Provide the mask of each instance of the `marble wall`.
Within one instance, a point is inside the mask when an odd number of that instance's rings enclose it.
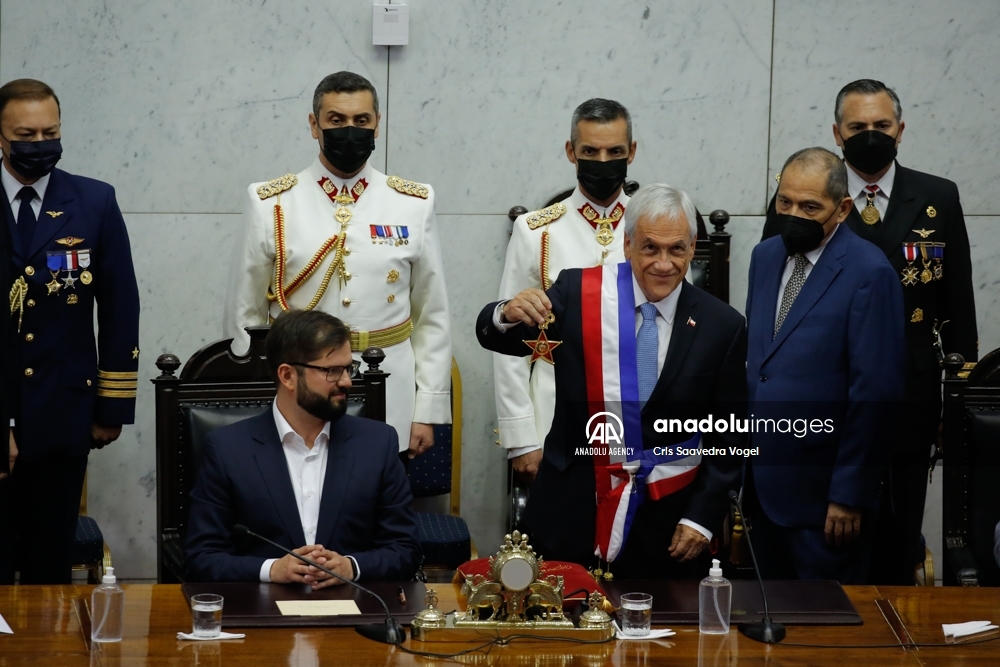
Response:
[[[843,1],[821,5],[804,0],[652,1],[411,0],[411,44],[391,49],[371,46],[371,0],[266,3],[255,0],[176,0],[170,3],[134,3],[127,0],[0,0],[0,81],[27,76],[53,84],[64,106],[64,168],[114,183],[131,235],[143,302],[140,376],[153,377],[155,356],[170,350],[183,358],[219,336],[226,265],[247,183],[302,169],[317,152],[306,123],[313,88],[326,73],[347,68],[371,78],[382,98],[382,126],[373,161],[379,169],[435,185],[452,309],[455,352],[465,380],[463,511],[483,552],[496,543],[504,531],[506,475],[503,456],[493,443],[492,364],[470,335],[476,313],[496,293],[510,224],[504,213],[517,203],[533,208],[574,180],[562,149],[576,104],[594,95],[616,98],[631,108],[639,150],[629,175],[640,182],[665,181],[688,189],[702,211],[723,208],[733,214],[732,302],[742,309],[750,250],[756,242],[775,171],[789,152],[806,145],[834,146],[830,129],[834,96],[842,84],[865,75],[881,79],[901,93],[907,129],[899,160],[910,166],[945,175],[961,185],[972,241],[983,350],[1000,346],[996,261],[1000,198],[993,185],[1000,134],[988,121],[1000,106],[996,1],[974,0],[946,5],[930,0]],[[136,424],[115,444],[90,458],[90,510],[103,527],[123,577],[155,576],[155,485],[152,387],[142,382]],[[932,495],[927,538],[936,545],[941,523]]]

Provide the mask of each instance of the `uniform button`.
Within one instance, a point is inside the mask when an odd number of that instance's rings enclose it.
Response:
[[[343,252],[345,253],[343,254],[349,256],[351,253],[351,249],[347,247],[345,247]]]
[[[32,377],[34,373],[33,369],[31,368],[26,368],[24,371],[24,375],[27,377]]]
[[[345,306],[349,306],[351,303],[351,299],[347,297],[346,297],[342,300],[342,304]]]
[[[32,342],[34,339],[34,334],[32,333],[26,333],[25,338],[26,342]]]
[[[353,275],[349,272],[345,272],[344,277],[345,280],[347,281],[351,280],[352,276]]]
[[[35,272],[34,268],[31,266],[27,266],[25,269],[25,274],[28,276],[33,276]]]
[[[766,382],[768,378],[767,377],[767,376],[762,374],[759,378],[760,382]]]
[[[26,303],[27,307],[34,307],[35,305],[35,301],[32,299],[28,299]]]
[[[89,378],[86,382],[86,384],[88,387],[92,386],[92,382]]]

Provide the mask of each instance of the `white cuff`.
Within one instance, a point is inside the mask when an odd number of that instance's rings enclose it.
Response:
[[[519,324],[520,322],[504,323],[501,318],[504,306],[511,300],[500,301],[495,310],[493,316],[493,323],[495,328],[502,333],[504,333]]]
[[[498,419],[498,426],[500,446],[507,449],[538,448],[543,447],[544,443],[539,439],[534,414],[511,418],[506,417]]]
[[[512,459],[534,451],[542,450],[542,447],[535,445],[537,446],[530,446],[511,448],[508,451],[508,459]]]
[[[264,561],[262,565],[260,570],[259,577],[261,583],[271,583],[270,574],[271,565],[279,559],[272,558]]]
[[[358,581],[361,577],[361,571],[356,559],[352,556],[349,555],[345,557],[352,561],[356,575],[352,581]]]
[[[414,410],[412,421],[417,423],[432,424],[448,424],[452,423],[451,410],[451,397],[449,392],[433,392],[417,390],[415,396]]]
[[[678,523],[679,525],[683,525],[687,526],[696,530],[706,537],[710,542],[712,539],[713,533],[704,527],[699,524],[687,519],[682,518]]]

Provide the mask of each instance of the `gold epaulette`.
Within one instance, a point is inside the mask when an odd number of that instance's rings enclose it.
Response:
[[[545,225],[547,225],[556,220],[566,213],[567,207],[561,202],[532,213],[527,216],[526,221],[529,229],[533,230]]]
[[[135,399],[137,387],[137,372],[119,372],[98,370],[97,391],[97,396],[108,398],[118,398]]]
[[[387,185],[401,193],[425,199],[429,197],[429,188],[425,185],[411,181],[399,178],[398,176],[389,176],[386,181]]]
[[[270,197],[285,191],[289,189],[298,183],[298,177],[294,174],[286,174],[285,176],[269,181],[257,187],[256,192],[262,201]]]

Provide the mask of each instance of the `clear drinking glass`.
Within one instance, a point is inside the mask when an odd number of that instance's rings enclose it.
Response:
[[[198,594],[191,597],[191,609],[193,625],[193,636],[201,638],[213,638],[220,636],[222,619],[223,601],[223,596],[215,594]]]
[[[651,623],[652,595],[644,593],[628,593],[622,595],[619,613],[623,634],[635,637],[644,637],[650,635]]]

